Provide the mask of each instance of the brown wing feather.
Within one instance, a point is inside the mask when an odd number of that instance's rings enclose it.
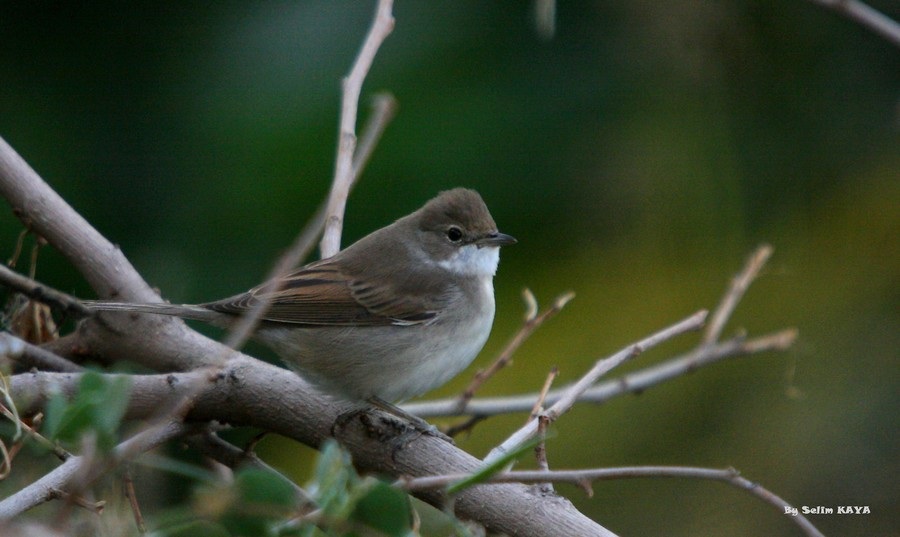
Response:
[[[205,305],[208,309],[239,315],[251,310],[261,300],[269,300],[269,308],[261,319],[271,322],[316,326],[374,326],[394,324],[416,324],[429,321],[436,315],[437,307],[429,308],[415,296],[409,296],[391,289],[376,290],[350,277],[333,264],[326,260],[303,268],[287,276],[279,290],[272,291],[274,285],[264,284],[238,296]]]

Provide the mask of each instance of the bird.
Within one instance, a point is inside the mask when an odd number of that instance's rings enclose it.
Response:
[[[90,312],[132,312],[176,316],[228,328],[264,300],[267,304],[252,337],[273,350],[289,367],[321,391],[354,401],[366,401],[384,409],[443,385],[467,367],[481,351],[491,331],[495,312],[493,281],[499,262],[499,248],[518,242],[511,236],[500,232],[480,194],[471,189],[457,188],[442,192],[414,212],[365,236],[333,256],[316,261],[240,294],[212,302],[180,305],[161,303],[138,304],[125,302],[83,301]]]

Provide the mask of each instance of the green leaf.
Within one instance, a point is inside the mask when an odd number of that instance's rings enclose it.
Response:
[[[359,499],[352,514],[351,518],[356,521],[392,537],[402,537],[407,535],[411,529],[410,504],[408,495],[384,482],[378,481]]]
[[[98,430],[111,436],[115,434],[127,410],[131,386],[130,377],[122,375],[107,377],[100,377],[106,380],[103,386],[100,386],[95,394],[103,399],[96,400],[97,405],[93,406],[95,423]]]
[[[234,484],[238,499],[220,520],[232,534],[243,536],[261,536],[271,534],[273,525],[289,516],[296,500],[293,488],[279,476],[268,471],[254,468],[241,469],[236,475]]]
[[[323,445],[315,469],[315,480],[308,485],[308,490],[322,510],[331,517],[346,518],[352,505],[350,490],[358,486],[360,479],[352,465],[350,457],[334,440],[328,440]]]
[[[50,397],[45,407],[44,413],[45,415],[43,423],[42,432],[47,438],[52,439],[58,438],[65,412],[68,403],[63,395],[58,392],[54,392]]]
[[[295,500],[294,489],[282,478],[276,474],[263,469],[251,468],[246,468],[239,471],[236,476],[235,483],[238,489],[240,498],[246,502],[266,505],[288,507],[292,506]]]
[[[63,442],[77,442],[85,432],[92,431],[96,432],[99,448],[106,450],[111,449],[114,445],[119,425],[127,408],[130,392],[130,379],[124,375],[106,375],[89,371],[82,375],[76,395],[68,403],[62,394],[58,393],[53,394],[47,404],[44,432],[47,437]]]

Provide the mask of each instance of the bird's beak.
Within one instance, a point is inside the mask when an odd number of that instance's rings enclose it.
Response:
[[[518,241],[515,238],[507,234],[495,232],[475,240],[475,244],[480,248],[487,246],[491,246],[496,247],[514,244]]]

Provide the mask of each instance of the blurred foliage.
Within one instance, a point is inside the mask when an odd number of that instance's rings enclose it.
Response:
[[[128,405],[131,382],[127,375],[105,376],[99,373],[88,371],[82,375],[76,395],[70,400],[58,392],[52,395],[46,406],[42,432],[48,439],[57,441],[69,449],[73,449],[86,433],[95,437],[98,447],[105,451],[111,450],[115,445],[119,437],[119,427]]]
[[[317,456],[312,480],[305,485],[309,495],[308,501],[298,497],[293,488],[283,477],[262,469],[246,468],[239,470],[232,480],[218,480],[196,487],[190,509],[183,509],[180,514],[174,510],[164,513],[160,527],[154,534],[160,536],[195,535],[256,536],[270,535],[354,537],[358,535],[383,535],[387,537],[405,537],[411,534],[410,506],[408,496],[390,485],[371,477],[361,477],[354,470],[348,455],[335,442],[328,442]]]
[[[667,463],[737,468],[797,505],[869,505],[869,516],[819,516],[812,519],[828,535],[876,535],[896,532],[898,460],[900,227],[900,52],[865,28],[806,1],[560,2],[555,38],[542,41],[533,28],[530,3],[397,2],[397,26],[377,57],[362,96],[389,89],[401,106],[349,203],[345,243],[408,213],[440,190],[463,185],[481,191],[501,228],[521,241],[506,251],[496,280],[498,311],[493,337],[476,366],[484,365],[520,324],[519,289],[528,285],[543,301],[572,288],[578,298],[525,345],[512,368],[484,386],[485,395],[537,390],[551,365],[561,366],[560,384],[575,379],[594,360],[696,309],[713,307],[745,256],[761,241],[775,245],[775,257],[737,311],[729,331],[745,328],[752,335],[797,325],[802,339],[790,353],[730,361],[600,408],[583,406],[561,420],[549,449],[551,467]],[[0,28],[0,134],[86,218],[123,250],[150,282],[172,301],[201,301],[228,295],[255,284],[327,192],[333,165],[340,81],[356,54],[372,15],[372,3],[311,1],[296,3],[67,4],[3,3]],[[559,488],[586,513],[621,534],[797,535],[789,520],[745,495],[708,483],[653,480],[603,483],[589,500],[576,489]],[[275,437],[259,446],[264,457],[301,481],[311,471],[309,450]],[[88,298],[90,290],[65,260],[45,248],[37,278]],[[495,419],[459,443],[480,455],[521,423],[521,415]],[[0,232],[10,253],[21,226],[9,212],[0,218]],[[693,343],[684,340],[640,357],[630,369],[657,361]],[[878,0],[870,4],[898,20],[897,2]],[[434,395],[454,394],[467,383],[466,374]]]

